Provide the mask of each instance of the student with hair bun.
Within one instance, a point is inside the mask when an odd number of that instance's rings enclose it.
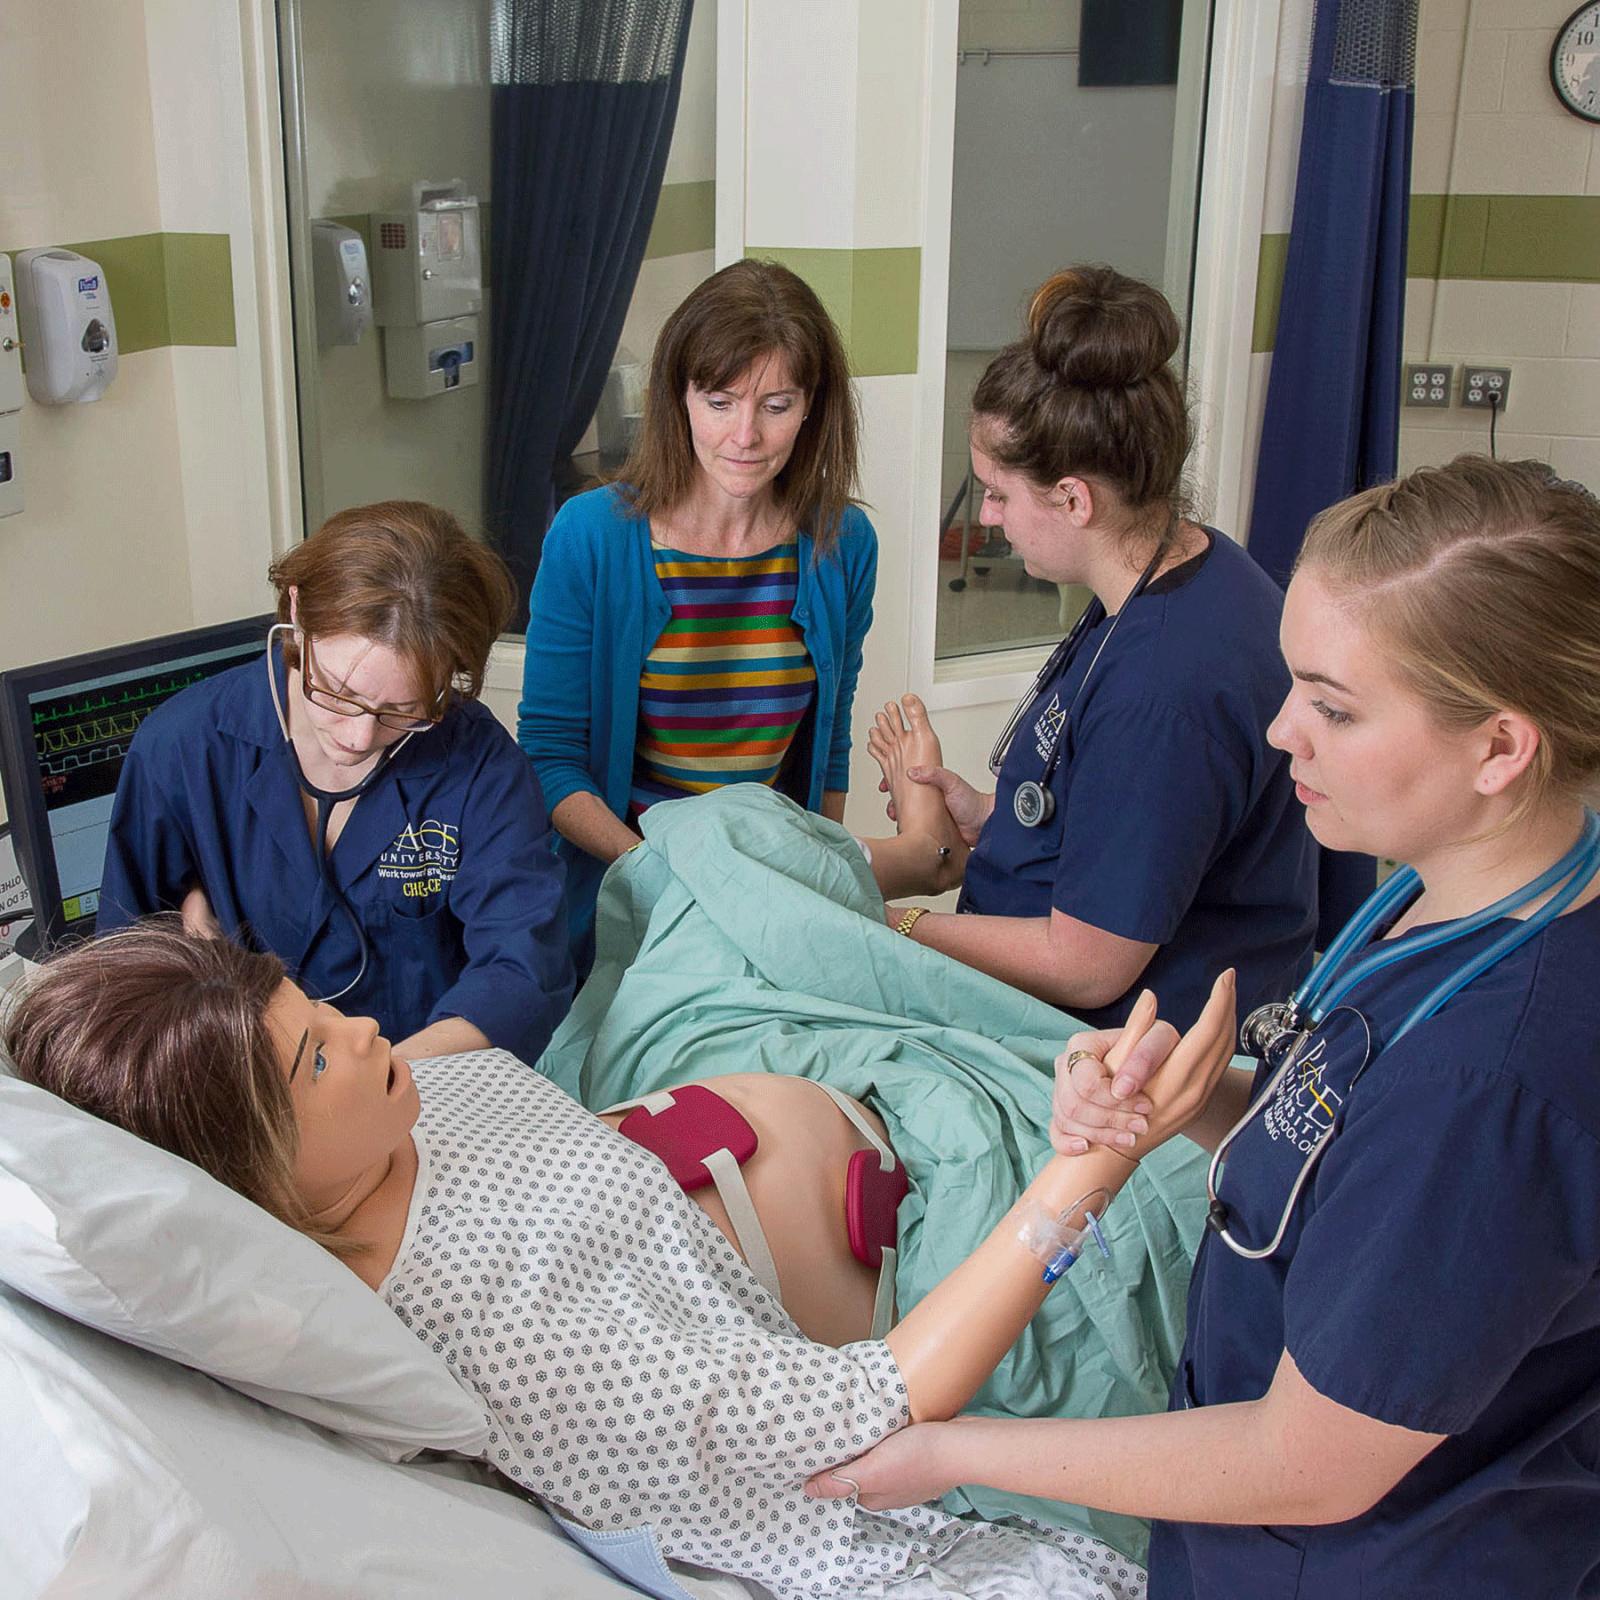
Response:
[[[1105,1027],[1123,1021],[1140,986],[1155,989],[1166,1015],[1183,1027],[1198,1014],[1215,971],[1235,965],[1244,1008],[1289,989],[1308,964],[1315,921],[1316,850],[1301,826],[1285,757],[1268,746],[1264,732],[1289,683],[1275,643],[1283,595],[1236,543],[1185,515],[1181,480],[1191,438],[1182,387],[1170,364],[1181,339],[1177,318],[1160,292],[1102,265],[1060,271],[1033,296],[1026,336],[997,355],[974,394],[970,452],[984,495],[980,521],[1002,531],[1033,577],[1088,586],[1095,597],[1079,624],[1053,655],[991,759],[996,788],[985,793],[943,766],[923,705],[912,695],[880,712],[870,738],[901,831],[940,834],[956,867],[970,846],[956,914],[888,910],[898,930]],[[906,878],[897,892],[931,892],[949,883]]]

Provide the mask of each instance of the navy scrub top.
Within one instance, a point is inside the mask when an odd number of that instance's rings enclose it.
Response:
[[[1153,988],[1164,1016],[1182,1029],[1195,1021],[1220,970],[1237,967],[1239,1014],[1288,993],[1308,969],[1316,920],[1317,853],[1289,778],[1287,756],[1266,744],[1265,732],[1291,685],[1277,642],[1283,594],[1241,547],[1208,528],[1209,548],[1156,580],[1127,604],[1114,634],[1110,617],[1089,631],[1055,678],[1042,687],[1011,743],[997,781],[995,807],[968,862],[958,911],[1016,917],[1048,917],[1053,909],[1109,932],[1159,947],[1133,988],[1105,1007],[1074,1012],[1093,1028],[1123,1023],[1140,988]],[[1012,803],[1019,783],[1041,780],[1054,738],[1062,744],[1050,781],[1056,807],[1050,822],[1030,830],[1016,821]]]
[[[436,726],[400,746],[374,787],[356,801],[330,855],[331,872],[363,923],[372,955],[361,984],[335,1002],[343,1012],[374,1016],[387,1037],[398,1040],[441,1018],[459,1016],[479,1027],[493,1044],[533,1063],[570,1005],[573,984],[562,912],[562,869],[552,850],[547,815],[531,765],[486,707],[462,701]],[[186,890],[198,881],[227,935],[275,954],[314,999],[333,995],[354,977],[360,961],[356,934],[321,879],[291,755],[275,714],[262,661],[255,661],[188,688],[150,714],[133,738],[116,790],[96,927],[107,932],[145,914],[178,907]]]
[[[1392,1046],[1383,1048],[1412,1004],[1510,926],[1506,921],[1375,974],[1349,996],[1373,1030],[1371,1065],[1351,1084],[1367,1052],[1365,1030],[1348,1010],[1331,1017],[1318,1046],[1232,1146],[1219,1186],[1235,1238],[1256,1247],[1270,1239],[1307,1147],[1333,1117],[1337,1130],[1297,1207],[1283,1246],[1265,1261],[1243,1261],[1208,1233],[1196,1260],[1173,1408],[1256,1399],[1267,1389],[1284,1348],[1318,1393],[1381,1421],[1449,1437],[1363,1517],[1315,1528],[1157,1524],[1150,1552],[1150,1600],[1291,1600],[1492,1600],[1600,1596],[1600,983],[1600,900],[1557,920]]]

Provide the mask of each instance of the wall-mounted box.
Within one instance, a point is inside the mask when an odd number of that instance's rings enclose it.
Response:
[[[376,320],[381,327],[406,327],[475,314],[482,306],[481,232],[478,202],[458,179],[445,183],[414,183],[411,210],[371,214],[371,231]]]
[[[427,322],[416,327],[389,327],[384,330],[385,383],[388,395],[400,399],[423,399],[479,384],[478,319],[473,316]]]
[[[10,257],[0,252],[0,518],[23,510],[22,476],[20,468],[21,438],[20,413],[25,393],[19,320],[14,296],[12,267]]]

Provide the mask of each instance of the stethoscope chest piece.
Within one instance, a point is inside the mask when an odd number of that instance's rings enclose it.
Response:
[[[1246,1018],[1240,1030],[1241,1053],[1254,1056],[1273,1066],[1277,1066],[1304,1025],[1293,1002],[1269,1002],[1254,1009]]]
[[[1014,794],[1013,809],[1017,823],[1026,828],[1038,828],[1049,822],[1055,811],[1055,799],[1053,793],[1040,782],[1029,780],[1019,784]]]

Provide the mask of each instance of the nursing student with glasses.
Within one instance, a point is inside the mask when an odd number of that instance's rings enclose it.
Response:
[[[1280,1012],[1253,1019],[1243,1038],[1259,1069],[1226,1071],[1186,1135],[1212,1152],[1210,1225],[1193,1267],[1186,1339],[1165,1415],[1093,1421],[977,1419],[908,1429],[812,1487],[819,1494],[857,1493],[864,1507],[900,1506],[969,1482],[1151,1517],[1150,1600],[1269,1596],[1313,1600],[1569,1600],[1600,1594],[1600,821],[1584,804],[1600,777],[1600,502],[1541,463],[1465,458],[1359,494],[1323,513],[1310,528],[1284,606],[1281,643],[1293,681],[1268,736],[1288,756],[1306,826],[1323,845],[1401,862]],[[1132,1134],[1131,1159],[1149,1146],[1133,1126],[1144,1085],[1166,1046],[1103,1065],[1113,1033],[1076,1035],[1058,1064],[1052,1143],[1067,1154]]]
[[[390,502],[343,511],[269,569],[279,600],[266,657],[186,689],[149,717],[134,736],[115,797],[97,926],[108,933],[145,914],[180,908],[190,928],[278,956],[312,997],[371,1014],[410,1056],[443,1055],[495,1045],[533,1062],[569,1005],[573,986],[562,909],[562,878],[536,776],[508,733],[479,700],[489,650],[512,611],[512,583],[499,558],[439,509],[415,502]]]
[[[1315,922],[1316,850],[1299,823],[1286,761],[1264,736],[1288,680],[1275,643],[1282,592],[1235,542],[1185,515],[1182,478],[1191,439],[1182,386],[1171,364],[1181,338],[1178,320],[1160,291],[1101,265],[1059,271],[1034,294],[1024,336],[993,359],[972,396],[972,467],[983,488],[982,523],[1001,531],[1032,577],[1091,588],[1092,605],[1050,659],[999,739],[982,789],[946,768],[922,703],[912,695],[880,711],[869,736],[902,841],[895,868],[918,861],[902,844],[916,834],[936,839],[945,856],[939,871],[891,873],[880,841],[868,841],[885,897],[962,888],[955,914],[890,906],[888,920],[899,932],[1072,1012],[1095,1027],[1123,1023],[1141,986],[1158,993],[1166,1016],[1181,1027],[1198,1016],[1216,971],[1234,965],[1245,1010],[1293,985],[1309,963]]]

